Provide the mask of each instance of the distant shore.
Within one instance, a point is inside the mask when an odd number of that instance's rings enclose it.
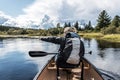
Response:
[[[79,33],[79,35],[85,38],[93,38],[97,39],[104,40],[112,42],[116,42],[120,43],[120,34],[109,34],[105,35],[101,33]]]
[[[42,36],[34,36],[22,35],[0,35],[0,38],[37,38],[37,39],[41,37]]]
[[[116,42],[120,43],[120,34],[112,34],[104,35],[100,33],[78,33],[81,37],[86,38],[93,38],[97,39],[104,40],[112,42]],[[31,38],[38,39],[42,37],[47,37],[45,36],[36,36],[22,35],[0,35],[0,38]]]

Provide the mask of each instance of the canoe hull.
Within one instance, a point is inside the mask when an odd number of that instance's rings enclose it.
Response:
[[[48,63],[48,65],[47,63],[43,70],[38,73],[35,77],[34,80],[56,80],[56,68],[54,60],[54,56]],[[83,76],[83,80],[104,80],[99,72],[95,66],[90,63],[87,59],[83,58],[82,60],[84,64]],[[62,68],[58,71],[60,71],[60,80],[81,80],[77,78],[81,78],[81,76],[82,66],[81,68],[82,64],[81,62],[80,67],[73,69],[62,69]]]

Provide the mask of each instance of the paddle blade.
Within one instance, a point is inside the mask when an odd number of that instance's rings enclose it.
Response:
[[[90,51],[89,54],[92,54],[92,51]]]
[[[42,57],[48,55],[46,52],[40,51],[29,51],[29,55],[32,57]]]

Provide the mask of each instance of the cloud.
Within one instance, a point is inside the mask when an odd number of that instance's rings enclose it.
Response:
[[[23,9],[24,13],[24,14],[17,16],[19,17],[14,18],[18,25],[22,24],[24,26],[28,25],[28,23],[30,24],[34,23],[35,24],[39,24],[41,23],[43,18],[44,18],[44,15],[46,15],[50,16],[50,19],[48,19],[54,23],[64,20],[64,21],[69,20],[84,20],[88,22],[90,19],[94,25],[95,24],[99,14],[102,10],[106,10],[108,13],[112,18],[116,15],[120,14],[119,10],[120,8],[120,4],[119,6],[120,1],[118,0],[113,0],[115,1],[111,0],[50,0],[52,1],[48,0],[34,0],[36,1],[32,4],[28,6]]]
[[[12,20],[12,17],[4,14],[1,10],[0,13],[0,24],[2,24],[7,21],[10,20]]]
[[[76,20],[80,19],[91,20],[95,22],[95,21],[97,18],[99,13],[103,10],[107,10],[110,15],[112,16],[114,14],[115,16],[118,12],[120,7],[119,6],[120,1],[118,0],[113,0],[115,1],[109,0],[51,0],[53,1],[45,0],[36,0],[34,3],[26,8],[23,9],[25,13],[26,14],[22,17],[26,16],[29,19],[33,19],[37,21],[39,20],[40,21],[42,17],[46,14],[50,16],[52,19],[57,20],[68,20],[66,19]],[[115,6],[118,5],[117,7]]]
[[[36,21],[41,20],[44,16],[46,14],[50,16],[51,16],[52,19],[56,19],[57,17],[58,12],[57,14],[58,10],[57,12],[58,9],[60,4],[59,5],[60,0],[56,1],[56,0],[51,1],[47,0],[36,0],[33,4],[23,9],[24,13],[25,13],[25,15],[21,15],[18,17],[22,17],[23,16],[29,18],[27,19],[32,19]]]

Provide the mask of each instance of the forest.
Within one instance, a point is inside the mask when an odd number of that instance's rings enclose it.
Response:
[[[104,34],[104,35],[107,34],[120,34],[120,17],[119,15],[115,15],[113,19],[109,15],[106,10],[104,10],[101,12],[100,13],[97,19],[97,25],[96,23],[95,27],[93,27],[91,21],[87,22],[89,23],[84,24],[84,28],[83,28],[80,26],[78,21],[77,21],[73,24],[72,24],[69,22],[65,22],[63,26],[62,27],[60,23],[57,23],[55,27],[54,28],[44,29],[39,29],[23,28],[16,27],[6,26],[0,25],[0,35],[22,35],[37,36],[55,36],[63,34],[63,29],[66,27],[72,27],[70,26],[74,27],[72,26],[76,27],[76,28],[78,32],[79,34],[79,32],[88,33],[98,32]]]

